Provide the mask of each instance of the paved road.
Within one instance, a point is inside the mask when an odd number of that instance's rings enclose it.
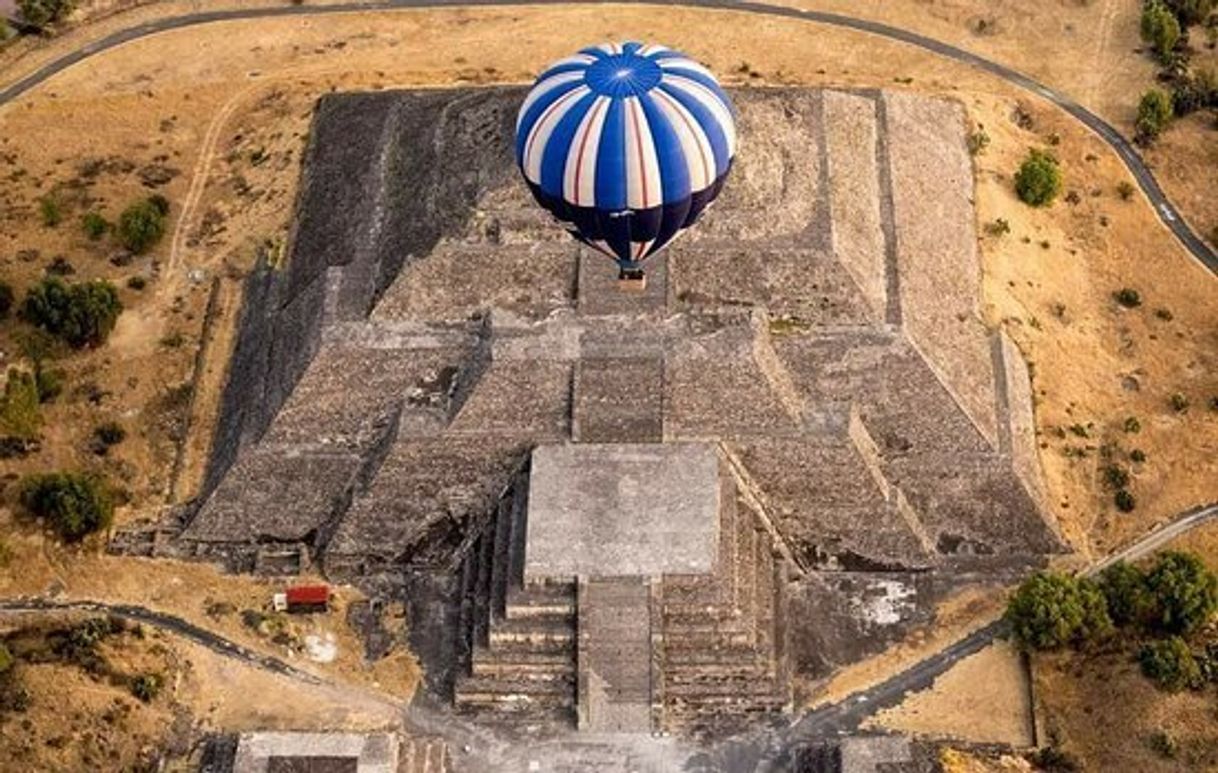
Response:
[[[39,598],[0,599],[0,616],[19,613],[76,611],[107,615],[114,615],[166,630],[205,647],[219,654],[277,674],[287,676],[314,685],[323,684],[323,680],[314,675],[296,668],[281,660],[254,651],[176,616],[139,606],[88,601],[71,601],[63,602]]]
[[[1189,226],[1163,192],[1152,173],[1133,146],[1114,127],[1066,95],[1006,66],[960,48],[910,31],[874,21],[828,12],[781,7],[744,0],[623,0],[638,5],[675,6],[727,10],[829,25],[856,30],[909,44],[990,73],[1057,105],[1091,129],[1119,155],[1163,222],[1187,250],[1213,273],[1218,273],[1218,255]],[[160,32],[219,21],[413,8],[499,6],[521,5],[520,0],[384,0],[343,5],[291,6],[202,12],[155,20],[113,33],[49,63],[30,75],[0,91],[0,105],[5,104],[63,70],[89,57],[127,42]],[[599,0],[532,0],[528,5],[561,5],[594,4]]]

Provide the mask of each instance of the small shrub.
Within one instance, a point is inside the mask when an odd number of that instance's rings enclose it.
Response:
[[[1138,658],[1143,674],[1155,682],[1158,687],[1171,692],[1197,688],[1202,682],[1200,667],[1187,644],[1177,636],[1172,636],[1166,639],[1147,643],[1140,650]]]
[[[1020,644],[1025,648],[1039,650],[1056,649],[1066,645],[1078,645],[1091,643],[1106,637],[1113,628],[1107,609],[1107,602],[1098,587],[1088,580],[1057,573],[1038,572],[1021,585],[1009,602],[1006,615]]]
[[[1135,308],[1140,306],[1142,302],[1139,294],[1137,290],[1130,288],[1123,288],[1113,293],[1113,297],[1116,302],[1123,307],[1128,308]]]
[[[180,348],[186,341],[186,336],[179,331],[175,331],[162,337],[160,341],[160,345],[166,348]]]
[[[1129,416],[1124,420],[1123,427],[1124,431],[1131,434],[1140,432],[1141,427],[1140,422],[1135,416]]]
[[[1130,479],[1128,472],[1118,465],[1112,464],[1107,466],[1103,470],[1103,476],[1106,484],[1112,488],[1117,489],[1125,488],[1128,484]]]
[[[1166,4],[1170,10],[1174,12],[1184,27],[1200,24],[1206,21],[1215,7],[1215,0],[1166,0]]]
[[[1157,138],[1173,119],[1175,110],[1171,96],[1161,90],[1152,88],[1144,93],[1139,103],[1135,125],[1138,139],[1145,143]]]
[[[125,439],[126,435],[125,429],[116,422],[111,421],[103,423],[97,426],[94,431],[94,437],[101,443],[107,446],[111,446],[119,444]]]
[[[0,642],[0,676],[6,674],[12,667],[14,663],[14,659],[12,653],[3,642]]]
[[[20,500],[23,507],[36,517],[44,520],[67,542],[77,541],[94,532],[108,528],[113,519],[113,503],[110,491],[101,478],[85,474],[61,472],[27,476],[22,482]]]
[[[1168,399],[1168,404],[1175,413],[1185,413],[1188,409],[1190,404],[1188,398],[1183,394],[1178,392],[1170,395]]]
[[[129,289],[141,291],[147,287],[147,280],[141,276],[132,276],[127,280],[126,285]]]
[[[99,240],[106,234],[110,227],[110,223],[100,214],[96,212],[90,212],[82,217],[82,228],[88,238],[93,241]]]
[[[1129,457],[1132,462],[1139,463],[1143,463],[1146,461],[1147,457],[1146,453],[1140,449],[1134,449],[1129,452]]]
[[[167,216],[171,208],[170,203],[166,197],[160,194],[153,194],[146,200],[161,216]]]
[[[6,282],[0,281],[0,320],[7,319],[11,312],[15,298],[13,288]]]
[[[1011,229],[1009,222],[1003,218],[998,218],[994,221],[986,225],[985,229],[988,234],[996,237],[1005,235],[1010,233]]]
[[[1132,512],[1136,507],[1136,498],[1126,489],[1118,489],[1114,495],[1114,503],[1118,510],[1124,513]]]
[[[39,199],[39,210],[42,223],[45,227],[52,228],[60,224],[63,218],[62,206],[57,196],[53,194],[49,194]]]
[[[1160,730],[1151,735],[1147,742],[1150,749],[1160,756],[1166,759],[1174,759],[1177,755],[1179,751],[1179,746],[1175,738],[1166,731]]]
[[[22,310],[23,317],[29,322],[61,338],[74,347],[98,346],[106,340],[122,310],[116,288],[108,281],[98,280],[70,285],[57,278],[46,278],[28,290]]]
[[[1174,318],[1173,313],[1168,309],[1164,308],[1157,308],[1154,313],[1157,318],[1163,321],[1171,322]]]
[[[1031,755],[1031,761],[1038,769],[1047,773],[1074,773],[1081,770],[1081,764],[1072,756],[1055,745],[1051,745],[1037,750]]]
[[[1032,149],[1015,176],[1015,185],[1018,196],[1025,203],[1034,207],[1046,206],[1052,203],[1062,189],[1062,175],[1057,161],[1050,153]]]
[[[142,674],[131,681],[130,688],[132,695],[144,703],[149,703],[155,699],[160,693],[163,686],[163,681],[160,675],[156,674]]]
[[[165,230],[165,215],[160,202],[164,201],[163,197],[153,197],[133,204],[123,211],[118,222],[117,231],[119,239],[125,248],[136,254],[144,253],[161,239]]]
[[[1127,201],[1131,199],[1136,190],[1135,186],[1128,181],[1122,180],[1117,186],[1117,193],[1121,199]]]
[[[63,384],[67,374],[61,369],[47,369],[40,363],[36,363],[34,374],[40,403],[51,402],[63,392]]]
[[[967,136],[967,147],[970,155],[975,156],[983,153],[992,140],[982,127]]]

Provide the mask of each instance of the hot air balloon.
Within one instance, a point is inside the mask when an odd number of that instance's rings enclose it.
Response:
[[[685,55],[659,45],[603,43],[556,62],[541,74],[520,109],[516,129],[516,160],[535,198],[579,239],[618,262],[622,280],[643,280],[644,263],[690,226],[717,197],[730,170],[737,147],[734,107],[710,71]]]

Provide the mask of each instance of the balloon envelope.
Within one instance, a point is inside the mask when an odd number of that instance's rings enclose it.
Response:
[[[677,234],[694,223],[719,192],[732,165],[737,145],[734,107],[712,74],[696,61],[661,45],[602,43],[554,63],[539,78],[520,109],[516,130],[516,159],[537,201],[571,229],[578,238],[614,258],[624,268],[634,268],[668,244]]]

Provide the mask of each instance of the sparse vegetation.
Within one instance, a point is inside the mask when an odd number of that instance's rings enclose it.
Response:
[[[1130,433],[1132,434],[1140,432],[1141,426],[1140,422],[1136,416],[1128,416],[1123,423],[1123,428],[1126,433]]]
[[[1011,229],[1009,222],[1003,218],[998,218],[991,223],[988,223],[985,227],[986,232],[992,236],[999,237],[1010,233]]]
[[[1122,180],[1117,186],[1117,193],[1121,199],[1127,201],[1131,199],[1136,190],[1135,186],[1128,181]]]
[[[23,317],[29,322],[62,339],[75,348],[101,345],[113,329],[122,308],[115,287],[104,279],[70,285],[57,278],[51,277],[43,280],[29,289],[22,310]]]
[[[121,443],[126,438],[126,432],[124,428],[116,422],[110,421],[98,425],[94,430],[93,436],[96,442],[102,446],[107,448]]]
[[[12,287],[6,282],[0,281],[0,320],[8,319],[11,312],[15,298]]]
[[[67,472],[60,472],[27,476],[21,483],[20,499],[22,506],[34,516],[41,519],[65,541],[76,542],[95,532],[108,529],[113,517],[113,501],[108,486],[97,476]]]
[[[147,285],[147,281],[144,277],[136,275],[131,277],[127,280],[126,285],[129,289],[140,291],[144,289]]]
[[[1108,613],[1105,597],[1094,582],[1059,573],[1038,572],[1020,586],[1009,602],[1006,616],[1020,645],[1028,649],[1043,650],[1057,649],[1069,645],[1079,646],[1097,642],[1111,632],[1113,625]]]
[[[1118,465],[1114,464],[1110,464],[1103,468],[1103,476],[1106,484],[1115,489],[1125,488],[1128,484],[1130,479],[1127,471]]]
[[[1062,188],[1062,177],[1059,165],[1055,157],[1046,152],[1035,149],[1031,150],[1015,176],[1015,185],[1018,196],[1025,203],[1034,207],[1049,206],[1059,194]]]
[[[125,248],[136,254],[142,254],[156,244],[163,236],[166,228],[165,219],[168,209],[168,201],[162,196],[157,195],[131,205],[123,211],[118,222],[117,233],[120,241]]]
[[[1130,460],[1135,463],[1142,463],[1146,461],[1147,457],[1146,453],[1140,449],[1134,449],[1130,451],[1129,456]]]

